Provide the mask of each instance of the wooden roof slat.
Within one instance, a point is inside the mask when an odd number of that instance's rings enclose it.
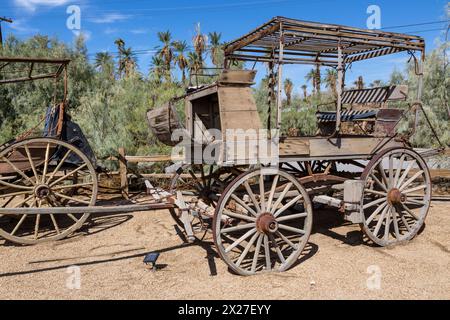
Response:
[[[257,53],[257,50],[273,50],[278,48],[281,38],[280,25],[283,31],[284,57],[303,56],[308,57],[312,55],[337,54],[339,44],[343,53],[348,58],[358,55],[353,61],[368,59],[376,55],[367,54],[361,55],[363,53],[378,52],[383,49],[385,54],[407,51],[419,51],[424,52],[425,44],[423,38],[417,36],[374,30],[369,30],[331,24],[324,24],[281,17],[276,17],[260,27],[234,41],[225,46],[225,55],[228,56],[242,49],[249,52]],[[336,59],[337,57],[329,56]]]

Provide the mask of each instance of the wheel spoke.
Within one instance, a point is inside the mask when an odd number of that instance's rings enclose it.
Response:
[[[373,180],[385,191],[388,192],[387,188],[372,172],[370,175]]]
[[[387,200],[384,198],[380,198],[363,205],[363,209],[366,209],[378,204]]]
[[[24,148],[26,152],[28,159],[29,162],[31,167],[37,183],[39,180],[39,178],[31,156],[31,154],[27,145],[25,145]]]
[[[52,187],[60,182],[64,180],[71,175],[76,173],[87,166],[87,165],[85,162],[84,164],[73,170],[67,174],[59,178],[50,184],[49,183],[49,187]]]
[[[79,220],[74,216],[72,216],[74,215],[70,213],[66,215],[69,216],[73,221],[77,223]]]
[[[50,214],[51,219],[55,229],[58,235],[59,233],[60,235],[60,231],[58,226],[54,215],[52,214]]]
[[[279,177],[279,175],[276,175],[272,183],[272,185],[268,199],[267,204],[267,211],[270,212],[271,208],[271,206],[275,192]]]
[[[386,206],[383,210],[381,215],[375,227],[374,232],[373,232],[375,236],[377,236],[383,221],[386,215],[386,213],[389,209],[390,206]]]
[[[227,253],[229,252],[243,241],[256,232],[256,229],[252,229],[246,232],[246,233],[236,240],[229,246],[225,249],[226,254]]]
[[[402,184],[404,180],[407,176],[410,170],[411,170],[415,163],[415,161],[411,161],[408,165],[407,167],[398,181],[396,187],[399,188]]]
[[[245,180],[244,184],[245,188],[253,203],[258,213],[262,212],[261,211],[261,209],[251,188],[247,180],[246,182]]]
[[[371,189],[365,189],[365,192],[373,194],[382,196],[386,197],[387,195],[387,193],[385,192],[383,192]]]
[[[399,215],[402,221],[406,228],[407,228],[408,232],[411,232],[411,227],[410,227],[408,222],[406,220],[403,214],[403,213],[400,212]]]
[[[240,265],[247,255],[251,247],[256,240],[259,235],[258,233],[255,233],[249,241],[245,247],[243,252],[241,254],[237,262],[236,261],[236,266],[240,266]]]
[[[287,203],[282,207],[274,213],[274,217],[276,218],[277,217],[286,210],[290,207],[298,202],[302,197],[302,195],[300,194]]]
[[[392,207],[392,216],[394,227],[395,234],[397,239],[400,239],[400,236],[398,222],[398,218],[397,213],[395,207]]]
[[[281,202],[284,198],[287,192],[289,191],[293,184],[294,183],[291,182],[287,183],[284,189],[280,195],[277,199],[275,203],[271,209],[270,213],[272,213],[273,214]]]
[[[235,226],[222,229],[221,232],[222,234],[236,231],[248,229],[254,227],[255,227],[255,223],[246,223],[248,224],[243,224]]]
[[[415,220],[419,220],[419,219],[415,213],[404,204],[402,202],[402,206]]]
[[[57,166],[52,172],[49,177],[47,181],[47,184],[49,184],[53,178],[54,176],[59,170],[64,163],[65,161],[72,151],[72,150],[69,149],[65,154],[61,160],[59,162]]]
[[[256,271],[256,267],[259,256],[261,246],[262,242],[264,236],[261,233],[258,238],[255,250],[253,259],[251,268],[251,272],[255,272]]]
[[[291,232],[300,234],[304,235],[305,233],[305,231],[301,229],[281,224],[278,224],[278,227],[281,229],[283,229]]]
[[[293,214],[280,217],[277,220],[277,222],[280,222],[295,219],[300,218],[307,217],[308,213],[307,212],[303,212],[301,213]]]
[[[429,186],[425,185],[422,185],[412,188],[402,191],[402,193],[406,194],[421,190],[425,189]]]
[[[251,208],[242,200],[237,196],[234,194],[232,194],[231,197],[237,202],[245,209],[249,212],[254,216],[255,216],[259,215]]]
[[[416,179],[424,173],[424,171],[422,170],[420,170],[415,174],[402,185],[399,189],[401,191],[402,191],[408,186]]]
[[[251,221],[255,222],[256,220],[256,218],[249,216],[232,212],[229,210],[224,209],[224,213],[228,216],[234,218],[247,221]]]
[[[264,176],[261,172],[259,182],[260,196],[261,212],[265,212],[266,208],[265,199],[264,179]]]
[[[13,236],[14,236],[14,235],[18,230],[27,216],[27,214],[24,214],[16,225],[15,227],[10,234]]]
[[[393,156],[390,156],[389,159],[389,188],[392,188],[393,184],[394,176],[393,169],[394,171],[393,165],[394,167],[393,160]]]
[[[379,205],[377,209],[367,218],[366,223],[368,226],[372,220],[378,215],[378,213],[382,211],[387,204],[387,202],[382,203],[384,204]]]
[[[4,187],[16,188],[14,189],[28,190],[32,190],[35,188],[31,187],[25,186],[13,184],[7,182],[0,179],[0,184],[6,186]]]
[[[264,248],[265,254],[266,266],[266,270],[270,271],[271,269],[270,249],[269,246],[269,240],[267,235],[264,235]]]
[[[270,239],[273,246],[274,247],[277,254],[282,264],[286,261],[283,255],[275,238],[273,235],[270,235]]]
[[[17,208],[20,207],[26,203],[33,198],[34,198],[34,194],[31,194],[30,196],[26,198],[22,201],[21,202],[14,205],[13,208]]]
[[[42,215],[38,214],[36,216],[35,224],[34,235],[34,239],[36,240],[38,239],[38,235],[40,220],[40,216]]]
[[[387,212],[386,216],[386,220],[384,234],[384,238],[387,242],[389,239],[390,225],[390,221],[392,206],[390,206]]]
[[[382,180],[387,188],[389,188],[389,182],[384,169],[382,164],[382,160],[378,165],[378,171],[379,171],[382,178]]]
[[[396,171],[395,178],[394,176],[393,186],[397,186],[397,184],[399,180],[400,174],[402,170],[403,165],[405,157],[407,156],[403,155],[400,158],[397,170]]]
[[[42,179],[41,183],[43,184],[45,183],[45,179],[47,174],[48,166],[49,157],[50,145],[51,144],[47,143],[45,155],[44,166],[42,177]]]
[[[278,231],[276,231],[276,234],[286,243],[295,250],[297,250],[297,245],[296,245],[280,232]]]
[[[72,197],[56,192],[54,192],[54,194],[61,198],[68,200],[71,200],[78,203],[87,204],[85,205],[90,205],[90,203],[91,202],[80,199],[79,199]]]
[[[93,185],[93,182],[87,182],[85,183],[73,184],[63,185],[52,187],[52,190],[58,190],[70,188],[76,188],[80,187]]]
[[[13,169],[15,171],[22,176],[22,177],[33,185],[35,185],[35,184],[23,171],[18,168],[5,157],[2,157],[2,160],[9,164]]]

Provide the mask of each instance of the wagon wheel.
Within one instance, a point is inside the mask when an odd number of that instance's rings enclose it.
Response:
[[[284,271],[294,264],[298,259],[308,241],[312,225],[312,206],[305,188],[291,175],[278,169],[270,168],[262,168],[241,174],[228,186],[220,198],[213,221],[213,231],[214,241],[220,256],[231,269],[240,275],[249,275],[266,271]]]
[[[200,201],[213,209],[215,209],[220,195],[228,184],[237,176],[243,172],[241,168],[229,167],[219,167],[215,165],[185,165],[176,172],[171,180],[170,193],[176,195],[177,191],[181,192],[183,199],[187,204]],[[207,223],[203,218],[202,213],[194,216],[190,215],[191,222],[194,234],[199,239],[203,239],[207,231]],[[170,211],[174,219],[179,226],[184,228],[184,223],[180,220],[181,210],[175,209]],[[188,177],[183,177],[183,174],[188,174]]]
[[[91,206],[95,205],[98,189],[96,172],[90,160],[77,148],[66,142],[50,138],[34,138],[16,143],[6,148],[0,152],[0,236],[15,243],[26,244],[32,244],[65,238],[81,227],[88,217],[88,213],[40,214],[17,214],[1,213],[8,209],[22,208]]]
[[[298,177],[303,177],[315,174],[320,174],[324,173],[328,174],[337,172],[336,166],[336,162],[328,160],[313,160],[311,161],[284,162],[280,163],[280,169],[285,171]]]
[[[371,160],[360,178],[365,181],[365,185],[361,202],[361,211],[365,220],[360,225],[365,234],[375,243],[381,246],[387,246],[405,242],[413,238],[421,229],[429,209],[431,196],[431,179],[426,163],[419,154],[412,150],[404,148],[392,148],[384,151]]]

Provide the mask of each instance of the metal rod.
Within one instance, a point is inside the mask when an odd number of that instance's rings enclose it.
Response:
[[[343,85],[343,70],[344,72],[343,63],[342,47],[340,43],[338,46],[338,67],[337,69],[338,73],[337,94],[337,98],[336,119],[336,125],[335,132],[338,133],[340,132],[341,120],[342,97]]]
[[[279,130],[281,129],[281,121],[282,99],[282,86],[283,82],[282,77],[283,60],[284,40],[283,30],[283,26],[280,22],[280,26],[279,28],[280,32],[279,47],[279,58],[278,77],[277,98],[277,110],[276,125],[276,129]]]

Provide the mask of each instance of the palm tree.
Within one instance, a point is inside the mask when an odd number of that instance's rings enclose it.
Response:
[[[330,89],[334,97],[337,98],[337,71],[334,69],[327,69],[325,79],[326,87]]]
[[[321,90],[321,77],[320,64],[316,64],[315,78],[316,84],[316,89],[318,94],[320,94]]]
[[[164,75],[165,71],[165,64],[163,60],[163,59],[156,55],[152,57],[151,64],[150,72],[153,74],[157,82],[157,83],[161,83],[161,77]]]
[[[284,89],[286,96],[286,102],[287,106],[290,106],[291,104],[291,100],[293,85],[292,81],[289,79],[285,79],[284,84]]]
[[[182,72],[182,82],[185,83],[186,79],[186,75],[185,73],[188,66],[188,61],[186,56],[187,48],[188,50],[188,45],[186,41],[175,41],[173,44],[174,49],[176,52],[175,62],[178,66]]]
[[[307,98],[307,85],[303,84],[305,85],[302,85],[301,87],[303,91],[304,100],[308,99]]]
[[[312,83],[313,89],[313,93],[315,94],[317,89],[316,84],[317,86],[316,79],[316,70],[312,69],[306,74],[305,79],[307,80],[305,81],[310,81]]]
[[[222,46],[220,42],[221,38],[221,33],[214,32],[210,32],[209,35],[210,46],[211,52],[211,60],[215,67],[218,68],[221,66],[220,56],[222,52]]]
[[[114,68],[114,64],[113,57],[107,52],[100,52],[96,53],[94,65],[97,70],[101,71],[101,72],[112,76],[113,74]]]
[[[198,74],[201,68],[203,67],[203,63],[201,59],[196,52],[189,52],[188,55],[188,66],[191,74],[193,73]]]
[[[374,80],[370,85],[370,87],[379,87],[383,85],[383,84],[382,80]]]
[[[363,77],[361,76],[359,76],[357,80],[354,83],[354,84],[358,90],[360,90],[364,89],[365,83],[364,85]]]
[[[159,40],[162,44],[163,45],[161,49],[159,49],[158,54],[164,60],[166,68],[170,73],[170,71],[171,66],[173,57],[173,53],[171,39],[171,35],[170,31],[167,31],[163,32],[159,32],[157,33]]]
[[[136,64],[136,58],[134,53],[133,52],[131,47],[130,47],[123,50],[123,61],[125,73],[126,76],[128,76],[133,72],[134,72]]]
[[[199,22],[196,26],[196,34],[193,38],[193,42],[194,48],[199,60],[203,63],[203,52],[204,52],[206,48],[206,44],[208,40],[206,35],[202,35],[200,27],[200,23]]]
[[[117,39],[116,39],[114,43],[117,45],[118,51],[118,55],[119,59],[118,66],[117,71],[118,69],[119,78],[123,77],[122,76],[122,74],[125,68],[122,57],[123,57],[123,52],[125,47],[125,43],[123,39],[119,38]]]

